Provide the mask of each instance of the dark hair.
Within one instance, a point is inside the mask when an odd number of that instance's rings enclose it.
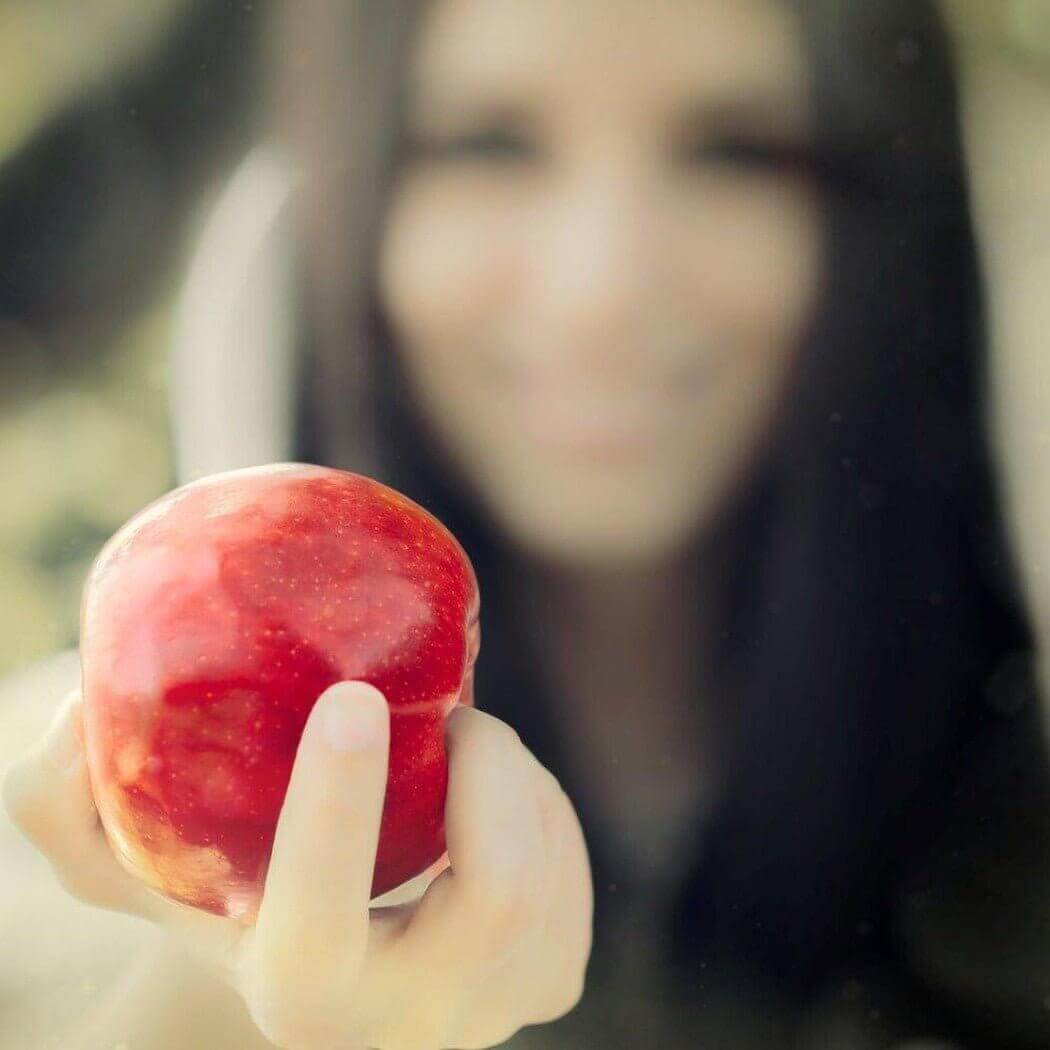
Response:
[[[827,207],[827,293],[768,451],[718,524],[716,542],[732,537],[719,568],[724,601],[719,661],[738,727],[731,763],[731,789],[712,826],[698,836],[696,871],[670,921],[680,960],[719,954],[799,988],[838,955],[861,949],[860,918],[865,946],[885,940],[889,896],[908,857],[928,842],[990,714],[985,685],[1007,655],[1030,648],[1004,541],[986,448],[982,303],[963,167],[950,47],[931,3],[920,0],[790,0],[805,28],[815,79],[819,165]],[[312,341],[306,359],[301,456],[377,473],[435,511],[457,532],[475,562],[482,590],[484,639],[476,692],[482,705],[512,722],[543,762],[573,783],[553,730],[554,720],[506,597],[516,585],[508,553],[436,453],[408,401],[390,336],[376,304],[373,263],[384,196],[394,177],[402,76],[420,2],[297,3],[291,26],[311,45],[285,46],[298,63],[290,113],[311,112],[310,121],[292,120],[318,183],[306,222],[306,327]],[[608,875],[599,849],[594,858],[601,912]]]

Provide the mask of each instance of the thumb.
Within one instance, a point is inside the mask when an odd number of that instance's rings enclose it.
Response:
[[[43,737],[25,754],[11,765],[3,781],[3,804],[12,820],[37,847],[47,853],[68,843],[82,839],[86,830],[94,830],[96,818],[83,751],[82,705],[79,691],[73,691],[63,699]]]
[[[386,700],[378,690],[363,682],[343,682],[330,687],[315,703],[301,740],[276,831],[273,851],[254,933],[255,956],[261,964],[321,956],[344,973],[357,971],[363,960],[367,940],[370,896],[387,778],[389,742],[389,713]]]
[[[46,856],[66,890],[82,900],[106,908],[147,916],[152,915],[153,899],[149,892],[120,866],[102,830],[91,789],[83,738],[83,706],[79,690],[66,695],[45,735],[33,749],[10,768],[3,782],[3,804],[15,825]]]

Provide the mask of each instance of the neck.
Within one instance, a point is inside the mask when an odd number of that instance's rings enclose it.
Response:
[[[699,598],[692,566],[685,557],[649,565],[611,568],[532,566],[526,574],[530,595],[537,603],[537,607],[561,620],[571,621],[574,627],[587,633],[611,637],[637,632],[645,635],[658,623],[681,622],[681,618],[698,605]]]
[[[684,556],[647,565],[604,569],[531,565],[523,575],[526,591],[521,595],[556,692],[584,704],[588,693],[599,693],[603,705],[631,703],[638,689],[672,707],[699,688],[703,673],[698,658],[706,637],[706,598],[700,591],[692,558]]]
[[[718,793],[718,701],[705,660],[709,604],[698,587],[695,565],[686,558],[641,568],[601,572],[533,567],[520,597],[557,714],[556,723],[567,754],[564,775],[571,777],[567,785],[621,865],[642,881],[676,876],[678,862],[669,846],[681,834],[682,824],[694,818]]]

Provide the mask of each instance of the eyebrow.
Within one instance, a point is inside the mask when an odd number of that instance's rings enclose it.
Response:
[[[738,91],[720,89],[706,98],[702,88],[682,92],[684,101],[669,114],[669,124],[676,133],[743,131],[787,137],[806,135],[813,129],[807,101],[760,84],[742,85]],[[502,85],[495,91],[487,90],[484,84],[461,77],[446,76],[430,82],[425,77],[413,78],[409,85],[406,112],[407,124],[410,128],[435,122],[452,124],[477,122],[509,124],[526,127],[536,122],[528,106],[515,99],[515,91]]]
[[[749,91],[699,100],[686,105],[674,118],[676,130],[689,131],[737,132],[741,130],[784,137],[808,134],[812,129],[812,121],[805,100],[792,98],[757,86]]]
[[[519,103],[502,98],[491,96],[480,98],[459,98],[452,95],[429,93],[425,98],[409,99],[405,112],[404,128],[409,134],[450,133],[474,130],[480,126],[512,127],[516,129],[528,129],[536,127],[536,116]]]

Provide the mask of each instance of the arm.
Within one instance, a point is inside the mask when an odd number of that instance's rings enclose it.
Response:
[[[145,1050],[184,1050],[194,1047],[207,1047],[211,1050],[273,1050],[273,1045],[260,1034],[236,993],[206,971],[172,941],[160,939],[142,949],[92,1005],[90,1009],[63,1032],[59,1044],[66,1050],[106,1050],[123,1046]]]
[[[48,864],[22,836],[0,806],[0,932],[0,1016],[0,1047],[32,1046],[59,1032],[69,1019],[83,1013],[100,989],[109,983],[142,940],[138,926],[132,920],[88,909],[63,893]],[[41,661],[0,681],[0,777],[41,736],[54,715],[60,698],[79,683],[78,654],[72,650]]]

